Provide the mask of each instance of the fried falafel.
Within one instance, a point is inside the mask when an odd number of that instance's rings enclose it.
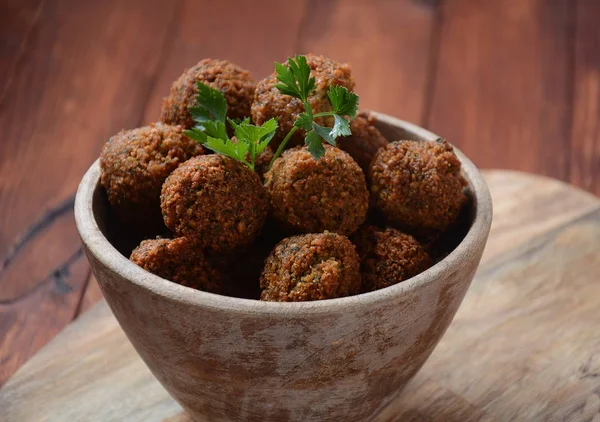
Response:
[[[263,290],[261,294],[261,300],[286,302],[330,299],[352,295],[359,293],[361,284],[359,270],[359,259],[354,246],[346,237],[335,233],[326,232],[315,234],[308,234],[286,238],[277,245],[266,260],[259,284]]]
[[[272,118],[277,118],[279,126],[271,145],[276,149],[285,136],[292,128],[299,115],[305,111],[302,102],[298,99],[281,93],[275,85],[279,82],[275,72],[257,84],[251,109],[252,120],[255,124],[260,125]],[[326,57],[312,54],[306,54],[307,62],[311,69],[310,73],[315,79],[315,89],[311,94],[308,99],[314,113],[331,111],[331,105],[327,93],[330,86],[337,85],[345,87],[350,91],[354,90],[354,79],[351,74],[351,67],[347,64],[338,63]],[[305,134],[304,130],[298,130],[287,145],[293,146],[302,144]],[[332,127],[333,123],[333,117],[322,117],[315,119],[316,124]]]
[[[161,114],[161,121],[168,124],[176,124],[181,125],[186,129],[193,127],[195,123],[190,113],[189,108],[197,104],[196,97],[198,93],[197,80],[209,86],[222,92],[226,98],[228,107],[227,116],[233,119],[242,119],[250,115],[250,107],[253,99],[256,83],[249,72],[225,60],[209,59],[203,59],[197,64],[184,72],[172,85],[170,95],[164,99]]]
[[[172,171],[190,158],[204,153],[204,148],[197,142],[183,135],[181,127],[165,125],[159,123],[131,130],[124,130],[111,137],[105,145],[100,155],[101,183],[106,190],[110,204],[118,219],[125,224],[134,226],[143,232],[148,226],[151,230],[162,224],[160,212],[160,195],[162,184]]]
[[[376,209],[381,213],[388,223],[412,234],[425,234],[446,230],[456,219],[467,198],[463,190],[467,183],[461,173],[461,164],[449,142],[441,139],[437,141],[417,141],[405,140],[392,142],[378,151],[371,164],[369,172],[371,199]]]
[[[270,163],[274,156],[274,152],[271,147],[267,146],[256,159],[255,165],[255,169],[256,173],[260,176],[262,180],[264,180],[264,176],[268,169]]]
[[[176,238],[174,239],[156,239],[144,240],[131,254],[130,260],[147,271],[181,285],[213,293],[218,293],[222,292],[221,276],[206,259],[202,251],[192,242],[185,238]]]
[[[369,111],[362,110],[357,113],[356,118],[350,121],[351,136],[337,138],[338,147],[349,153],[365,173],[367,172],[373,156],[382,147],[388,144],[387,140],[377,128],[375,125],[376,119]]]
[[[259,233],[264,223],[267,214],[268,204],[265,192],[258,175],[240,162],[218,154],[213,154],[192,158],[183,164],[169,176],[163,185],[161,196],[161,206],[165,225],[178,236],[188,237],[203,247],[219,252],[226,252],[251,243]]]
[[[374,226],[366,225],[361,228],[352,239],[358,252],[361,262],[362,292],[369,292],[390,286],[408,279],[424,271],[431,266],[432,262],[422,245],[413,237],[392,228],[379,229]]]
[[[281,227],[291,232],[310,233],[322,232],[326,230],[346,235],[352,234],[365,220],[368,208],[369,197],[364,174],[358,165],[348,153],[329,145],[325,145],[325,155],[317,161],[305,147],[297,147],[287,150],[275,161],[273,166],[265,175],[265,186],[272,208],[272,215]]]

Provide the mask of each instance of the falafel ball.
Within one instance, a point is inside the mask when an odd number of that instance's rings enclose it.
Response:
[[[250,115],[250,109],[256,84],[250,73],[240,67],[225,60],[205,59],[184,72],[172,85],[170,95],[163,100],[161,116],[161,121],[168,124],[178,124],[188,129],[196,125],[188,109],[197,104],[196,98],[198,91],[196,82],[199,81],[222,92],[226,98],[228,107],[227,116],[233,119],[242,119]]]
[[[272,118],[278,118],[278,128],[271,144],[276,149],[285,136],[292,128],[295,121],[304,110],[302,103],[299,99],[281,93],[276,86],[279,82],[275,71],[266,78],[258,82],[251,109],[252,120],[255,124],[260,125]],[[315,77],[315,89],[308,99],[314,113],[331,111],[331,105],[327,93],[330,85],[337,85],[345,87],[350,91],[354,90],[354,79],[351,74],[351,65],[338,63],[324,56],[309,54],[305,56],[311,69],[311,77]],[[305,134],[304,130],[298,130],[290,140],[288,146],[302,145]],[[329,127],[333,127],[333,117],[315,119],[316,123]]]
[[[335,233],[325,232],[326,233],[311,234],[289,237],[278,243],[267,259],[260,280],[260,285],[263,290],[261,294],[261,300],[268,301],[279,301],[283,302],[319,300],[343,297],[359,293],[361,284],[359,270],[359,259],[354,246],[346,237]]]
[[[410,278],[424,271],[431,266],[431,260],[422,245],[413,237],[392,228],[379,229],[374,226],[367,225],[362,227],[353,238],[355,244],[361,260],[361,269],[362,291],[367,292],[390,286]]]
[[[204,153],[204,148],[197,142],[183,135],[181,127],[165,125],[159,123],[131,130],[122,131],[110,138],[103,148],[100,156],[101,184],[106,190],[110,204],[118,219],[126,224],[142,229],[148,226],[155,228],[162,224],[160,209],[160,195],[162,184],[171,172],[190,158]]]
[[[178,236],[187,237],[196,242],[202,247],[218,252],[226,252],[251,243],[259,233],[266,218],[268,205],[267,198],[259,177],[242,163],[218,154],[197,156],[184,163],[168,177],[162,187],[161,204],[164,221],[167,227]]]
[[[265,187],[271,203],[273,216],[279,225],[288,231],[306,233],[322,232],[326,230],[346,235],[352,234],[364,221],[367,214],[369,197],[364,174],[358,165],[347,152],[325,144],[325,155],[317,161],[304,146],[287,150],[275,161],[273,166],[265,175]]]
[[[255,166],[255,170],[258,175],[264,180],[264,175],[268,169],[268,167],[274,155],[274,151],[271,147],[267,146],[256,159]]]
[[[392,142],[378,151],[371,164],[369,173],[371,198],[376,209],[380,211],[387,222],[412,234],[424,234],[447,229],[456,219],[467,198],[462,188],[467,184],[461,173],[461,164],[449,143],[441,139],[437,141],[417,141],[405,140]]]
[[[338,147],[350,154],[363,170],[366,173],[373,157],[378,149],[388,144],[387,140],[375,125],[376,119],[369,111],[362,110],[357,113],[356,118],[350,121],[350,128],[352,135],[345,137],[341,137],[337,139]]]
[[[221,293],[222,286],[220,273],[214,269],[212,265],[208,263],[202,251],[192,242],[185,238],[176,238],[174,239],[156,239],[144,240],[131,254],[130,260],[147,271],[181,285],[213,293]]]

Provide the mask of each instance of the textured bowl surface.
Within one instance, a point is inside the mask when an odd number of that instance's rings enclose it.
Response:
[[[147,272],[133,264],[108,241],[104,233],[111,224],[99,180],[99,165],[94,163],[82,180],[76,197],[75,212],[77,224],[90,264],[110,307],[130,341],[156,377],[193,418],[199,421],[349,421],[370,420],[394,398],[425,362],[448,327],[462,300],[478,266],[487,239],[492,217],[491,199],[486,185],[477,169],[464,155],[457,151],[473,198],[472,224],[464,239],[448,256],[428,270],[409,280],[381,290],[348,298],[302,303],[276,303],[226,297],[198,291],[178,285]],[[378,126],[388,139],[434,140],[438,136],[414,125],[377,113]],[[378,145],[360,145],[355,152],[367,156],[374,154]]]

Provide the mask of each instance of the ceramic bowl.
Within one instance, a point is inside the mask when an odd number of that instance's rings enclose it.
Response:
[[[277,303],[227,297],[199,291],[173,283],[150,273],[133,264],[110,243],[105,235],[113,223],[108,216],[106,199],[99,183],[99,162],[93,164],[82,180],[76,197],[75,214],[77,224],[92,270],[111,309],[132,344],[155,376],[193,419],[200,421],[351,421],[372,420],[402,389],[429,357],[455,315],[476,271],[487,239],[492,217],[491,198],[482,176],[470,160],[457,150],[472,199],[470,227],[463,240],[448,256],[426,271],[406,281],[378,291],[340,299],[298,303]],[[439,136],[417,126],[377,113],[377,126],[388,139],[434,140]],[[367,162],[380,145],[354,145],[354,153]]]

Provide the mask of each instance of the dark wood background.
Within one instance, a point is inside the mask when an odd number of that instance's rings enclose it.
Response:
[[[514,169],[552,176],[600,195],[600,1],[594,0],[297,0],[213,1],[175,0],[2,0],[0,12],[0,386],[22,363],[71,321],[101,297],[83,255],[74,224],[72,209],[74,193],[82,174],[97,157],[106,138],[121,129],[137,127],[157,119],[162,98],[180,72],[204,57],[226,58],[250,70],[258,80],[272,71],[273,63],[295,53],[315,52],[352,63],[362,106],[427,126],[459,147],[481,167]]]

